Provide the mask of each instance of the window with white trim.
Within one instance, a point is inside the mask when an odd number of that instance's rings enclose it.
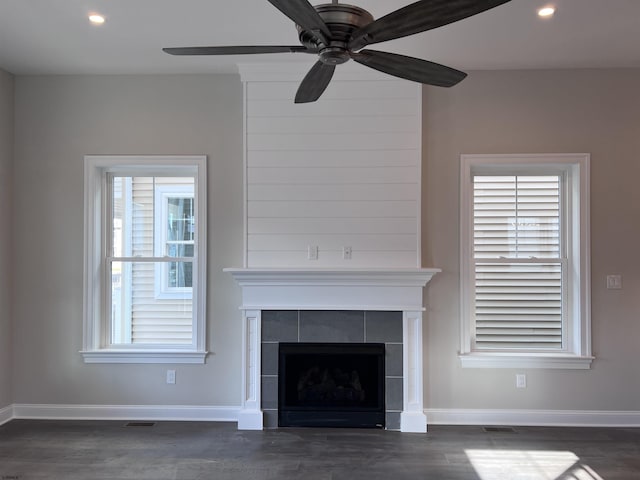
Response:
[[[193,182],[175,179],[172,184],[166,181],[155,186],[155,244],[156,256],[181,257],[192,257],[194,253],[195,241],[195,208]],[[193,270],[191,262],[164,262],[156,265],[155,288],[155,297],[159,299],[182,298],[192,298],[192,278]]]
[[[206,156],[86,156],[85,161],[85,300],[83,356],[86,362],[152,363],[203,363],[205,358],[206,226]]]
[[[462,155],[461,162],[461,340],[460,357],[464,367],[565,368],[588,368],[592,360],[590,342],[589,261],[589,208],[588,191],[589,157],[585,154],[563,154],[559,155]]]

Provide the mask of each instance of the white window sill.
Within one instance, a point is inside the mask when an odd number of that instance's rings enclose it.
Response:
[[[208,351],[181,351],[159,350],[132,351],[126,350],[108,350],[85,351],[81,351],[85,363],[116,363],[139,364],[204,364]]]
[[[592,356],[581,356],[570,354],[542,354],[502,353],[475,353],[461,354],[459,356],[463,368],[528,368],[561,369],[590,369],[591,364],[594,359]]]

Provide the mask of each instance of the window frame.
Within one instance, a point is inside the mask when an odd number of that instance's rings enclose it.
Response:
[[[206,253],[207,159],[205,155],[183,156],[149,155],[144,156],[86,155],[84,160],[84,277],[83,348],[81,352],[85,363],[204,363],[207,355],[206,346]],[[110,296],[107,291],[109,287],[105,274],[107,267],[105,260],[110,243],[108,236],[112,234],[107,217],[109,211],[108,204],[110,195],[107,178],[113,172],[134,176],[173,175],[178,176],[185,175],[194,176],[195,182],[194,187],[196,226],[196,247],[194,264],[193,311],[192,343],[187,345],[172,344],[162,345],[144,344],[110,346],[110,321],[108,317],[106,303]]]
[[[590,292],[590,269],[589,154],[465,154],[460,157],[460,343],[459,357],[463,368],[546,368],[589,369],[594,358],[591,351]],[[475,274],[473,207],[473,178],[475,174],[488,175],[561,175],[561,233],[564,237],[561,258],[565,257],[569,268],[563,268],[563,298],[567,301],[563,306],[563,335],[567,341],[562,350],[554,351],[545,350],[535,351],[530,349],[480,350],[474,349],[474,322]]]
[[[166,222],[168,215],[168,202],[170,198],[195,198],[195,193],[194,188],[189,185],[179,185],[172,186],[164,185],[156,186],[155,199],[155,205],[161,204],[160,208],[156,208],[154,213],[155,227],[155,242],[154,249],[156,256],[165,256],[164,248],[168,243],[166,231]],[[156,277],[154,283],[154,294],[156,299],[192,299],[192,288],[172,287],[168,285],[169,267],[169,263],[163,263],[156,266]]]

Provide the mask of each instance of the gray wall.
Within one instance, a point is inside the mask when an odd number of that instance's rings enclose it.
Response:
[[[567,71],[475,72],[453,89],[424,88],[423,264],[444,269],[430,284],[427,294],[429,305],[425,338],[427,343],[426,404],[429,408],[466,408],[640,410],[640,371],[636,357],[640,335],[640,256],[637,251],[640,235],[640,97],[640,70],[585,70]],[[528,375],[528,388],[515,390],[515,370],[462,369],[457,358],[459,331],[459,155],[463,153],[531,153],[563,152],[591,153],[592,314],[594,363],[591,371],[545,370],[518,370]],[[605,290],[605,276],[614,273],[623,275],[623,290]]]
[[[10,275],[10,225],[12,214],[10,192],[11,184],[10,180],[13,151],[13,124],[14,80],[12,75],[0,70],[0,206],[2,213],[2,227],[0,227],[0,409],[12,404],[11,375],[11,327],[10,292],[11,288]]]
[[[17,77],[15,81],[14,254],[13,402],[45,404],[143,404],[236,405],[240,403],[241,334],[239,289],[222,267],[242,265],[242,86],[237,76],[189,76],[121,76]],[[455,89],[424,89],[423,265],[444,268],[427,289],[425,406],[429,408],[504,408],[638,410],[640,403],[640,374],[635,357],[640,330],[640,257],[635,250],[640,234],[640,189],[636,188],[640,172],[640,116],[640,70],[595,71],[474,72]],[[592,154],[593,345],[597,359],[590,371],[528,370],[528,389],[515,390],[515,370],[461,369],[456,354],[458,347],[458,165],[460,153],[510,153],[515,152],[588,152]],[[207,154],[210,158],[208,344],[213,353],[205,366],[177,366],[177,385],[164,384],[164,365],[85,365],[77,352],[81,348],[82,316],[83,154]],[[606,273],[623,274],[624,290],[613,291],[603,288]],[[0,76],[0,103],[11,94],[10,78]],[[11,155],[2,149],[0,165],[6,166]],[[5,107],[0,108],[0,123],[6,116]]]
[[[14,403],[41,404],[95,404],[238,405],[240,401],[241,338],[240,293],[231,276],[222,272],[222,267],[242,265],[242,85],[237,75],[194,76],[67,76],[17,77],[15,86],[16,130],[14,181],[15,228],[14,371]],[[86,365],[78,352],[82,346],[83,224],[83,156],[87,154],[205,154],[209,156],[208,255],[208,348],[213,352],[206,365],[176,365],[177,385],[165,384],[166,365]]]

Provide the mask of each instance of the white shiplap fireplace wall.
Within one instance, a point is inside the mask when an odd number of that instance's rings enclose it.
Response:
[[[438,270],[420,268],[421,86],[380,74],[355,64],[339,66],[331,83],[317,103],[295,105],[293,101],[297,87],[311,64],[240,65],[245,101],[245,254],[243,268],[227,268],[243,289],[243,400],[238,424],[240,429],[263,429],[263,417],[260,402],[260,311],[267,310],[376,310],[403,312],[403,409],[401,416],[401,431],[426,432],[426,418],[423,411],[423,372],[422,337],[423,287]]]

